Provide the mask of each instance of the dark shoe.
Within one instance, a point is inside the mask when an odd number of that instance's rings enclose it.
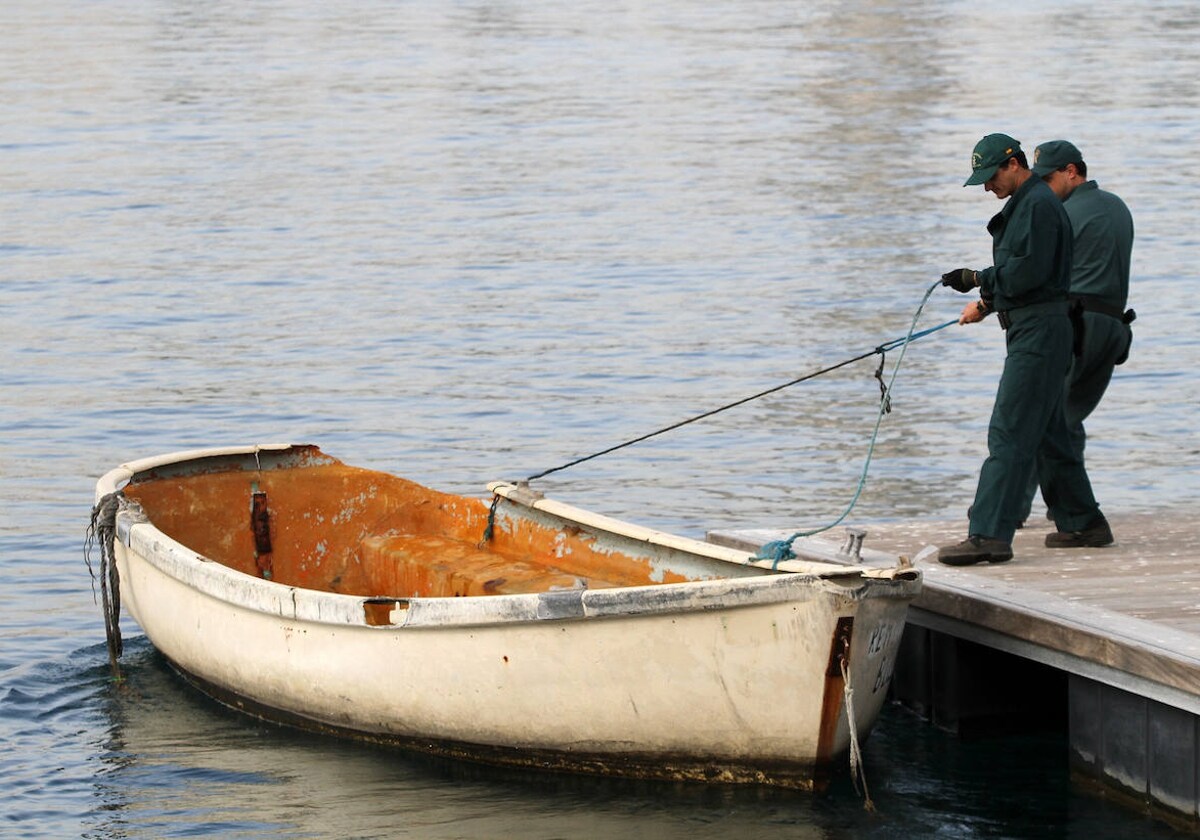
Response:
[[[1103,547],[1113,543],[1114,539],[1110,526],[1103,514],[1096,516],[1083,530],[1070,532],[1058,531],[1047,535],[1045,539],[1045,547],[1052,548]]]
[[[943,547],[938,550],[938,560],[945,565],[964,566],[982,562],[996,563],[1008,561],[1013,557],[1011,544],[1006,542],[977,535],[972,535],[966,540],[953,546]]]

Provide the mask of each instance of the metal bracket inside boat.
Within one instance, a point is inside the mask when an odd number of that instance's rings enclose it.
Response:
[[[134,525],[150,522],[149,519],[138,502],[122,496],[119,499],[119,506],[118,514],[115,518],[115,533],[118,540],[126,546],[130,546],[131,532]]]

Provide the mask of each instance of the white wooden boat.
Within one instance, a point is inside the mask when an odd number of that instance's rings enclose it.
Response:
[[[573,508],[511,483],[492,483],[492,500],[443,494],[394,476],[345,465],[314,447],[278,444],[192,451],[139,460],[114,469],[98,481],[95,519],[108,567],[102,570],[112,645],[119,656],[118,615],[122,602],[175,670],[213,698],[258,717],[316,730],[490,763],[629,776],[809,787],[822,770],[845,754],[852,738],[846,700],[852,697],[854,735],[865,735],[885,699],[908,603],[920,589],[919,573],[902,562],[888,567],[836,562],[836,552],[772,564],[732,549],[650,530]]]

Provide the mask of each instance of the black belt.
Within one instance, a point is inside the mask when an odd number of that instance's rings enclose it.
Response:
[[[1002,330],[1008,330],[1012,324],[1018,322],[1026,317],[1041,314],[1068,314],[1068,301],[1059,300],[1033,304],[1008,310],[997,310],[997,317]]]
[[[1073,295],[1070,299],[1073,306],[1079,306],[1083,311],[1099,313],[1119,320],[1126,324],[1132,323],[1136,318],[1136,312],[1132,309],[1123,311],[1118,307],[1109,304],[1097,297],[1089,295]]]

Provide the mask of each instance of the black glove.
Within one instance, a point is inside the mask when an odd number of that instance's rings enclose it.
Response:
[[[967,293],[973,290],[977,286],[975,270],[966,268],[955,269],[942,275],[942,285],[948,286],[962,293]]]

